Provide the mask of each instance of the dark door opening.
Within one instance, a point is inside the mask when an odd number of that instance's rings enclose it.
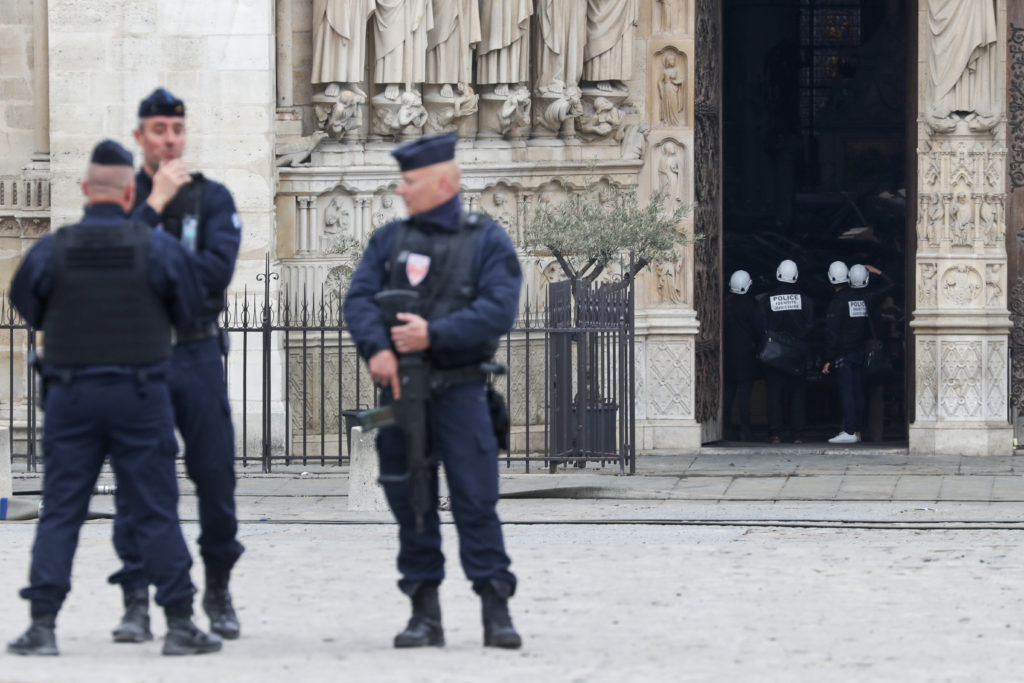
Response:
[[[746,269],[754,280],[747,296],[759,296],[776,287],[776,267],[785,258],[799,265],[799,287],[813,299],[816,323],[810,339],[813,359],[808,363],[805,441],[824,440],[840,431],[841,409],[834,377],[823,375],[825,309],[834,292],[826,274],[831,261],[877,266],[893,283],[880,299],[875,328],[893,362],[893,370],[869,382],[862,434],[864,441],[906,439],[905,370],[905,240],[907,232],[906,95],[908,48],[908,12],[904,0],[723,0],[723,291],[727,291],[731,272]],[[757,381],[752,394],[753,440],[767,437],[765,382]],[[724,438],[739,438],[735,412],[724,416]]]

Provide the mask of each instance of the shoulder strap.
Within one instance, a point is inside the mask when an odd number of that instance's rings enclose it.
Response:
[[[458,235],[446,254],[445,262],[439,278],[433,285],[429,296],[424,303],[423,310],[428,316],[434,301],[442,290],[446,287],[454,270],[455,264],[463,257],[471,257],[471,254],[465,255],[461,253],[466,250],[467,246],[475,243],[476,232],[478,228],[485,224],[485,216],[477,212],[461,212],[459,219],[459,230]]]

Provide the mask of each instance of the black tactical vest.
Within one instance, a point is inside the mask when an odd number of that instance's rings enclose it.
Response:
[[[171,325],[165,304],[148,283],[147,266],[152,230],[144,224],[129,221],[115,226],[67,226],[57,231],[52,241],[53,291],[43,319],[45,362],[58,367],[77,367],[101,365],[147,365],[168,359],[171,354]]]
[[[162,229],[179,240],[188,251],[195,252],[203,249],[206,242],[206,226],[203,216],[202,208],[207,181],[201,172],[191,173],[192,182],[184,184],[164,209],[160,216]],[[224,309],[225,297],[223,292],[210,294],[203,303],[202,311],[203,315],[217,315]],[[135,207],[145,200],[136,196]]]
[[[475,212],[460,215],[460,230],[423,232],[411,219],[399,224],[389,258],[389,289],[412,289],[420,293],[421,310],[417,313],[429,321],[442,318],[469,305],[477,296],[476,280],[473,270],[473,257],[475,244],[488,220],[486,215]],[[498,346],[499,339],[495,338],[471,349],[427,349],[432,365],[437,368],[451,368],[490,360]],[[429,258],[429,266],[423,279],[414,283],[422,272],[424,257]]]

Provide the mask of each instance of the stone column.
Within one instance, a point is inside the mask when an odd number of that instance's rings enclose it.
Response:
[[[49,54],[47,0],[34,0],[33,33],[34,58],[33,71],[33,90],[35,110],[34,143],[34,153],[32,159],[34,163],[48,163],[50,150],[49,125]]]
[[[938,3],[928,0],[920,4],[917,240],[913,329],[915,356],[914,418],[908,433],[911,454],[979,455],[1008,454],[1012,451],[1012,428],[1008,420],[1007,385],[1009,317],[1006,295],[1006,127],[1002,97],[1005,86],[1005,1],[970,3],[973,31],[967,31],[954,20],[936,23]],[[958,43],[968,40],[977,60],[970,65],[952,63]]]
[[[291,0],[276,0],[276,20],[275,24],[277,108],[290,108],[294,102],[293,75],[293,39],[292,4]]]

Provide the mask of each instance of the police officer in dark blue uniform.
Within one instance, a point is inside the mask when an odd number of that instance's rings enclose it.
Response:
[[[198,544],[204,561],[206,586],[202,604],[210,620],[210,629],[225,638],[236,639],[241,631],[229,590],[230,572],[245,548],[238,542],[235,505],[234,438],[222,358],[225,346],[216,322],[236,264],[242,226],[229,190],[197,173],[190,174],[181,158],[186,141],[184,102],[160,87],[138,105],[139,124],[133,135],[144,151],[143,168],[135,175],[138,188],[133,216],[177,238],[190,253],[207,296],[198,319],[193,323],[175,326],[175,341],[169,378],[175,421],[184,441],[186,470],[196,487],[201,531]],[[117,642],[141,642],[151,638],[148,621],[148,579],[144,574],[136,534],[130,518],[121,514],[125,501],[118,496],[118,514],[115,521],[114,544],[124,565],[109,581],[122,586],[125,608],[124,618],[112,634]]]
[[[395,427],[383,428],[378,437],[381,475],[393,481],[384,485],[386,496],[399,525],[399,588],[412,599],[412,617],[394,642],[395,647],[441,646],[444,642],[437,588],[445,576],[437,504],[437,461],[443,462],[451,495],[451,506],[459,536],[462,568],[482,600],[485,645],[517,649],[522,643],[510,620],[507,603],[516,587],[496,510],[498,495],[497,450],[480,362],[491,359],[500,337],[512,328],[517,312],[522,274],[514,246],[502,227],[487,216],[464,213],[459,191],[460,169],[454,158],[455,133],[423,138],[392,151],[400,166],[402,179],[397,191],[404,199],[410,219],[387,224],[374,233],[355,272],[344,303],[344,317],[360,354],[367,360],[373,381],[384,387],[384,401],[400,395],[397,354],[424,353],[429,360],[434,377],[456,377],[431,394],[428,412],[428,450],[433,461],[430,504],[419,533],[407,482],[395,481],[407,466],[402,433]],[[422,313],[398,312],[398,324],[389,329],[375,295],[390,289],[413,289],[428,306]]]
[[[20,595],[31,602],[31,627],[8,646],[8,653],[27,655],[56,655],[55,618],[70,588],[72,561],[95,483],[107,455],[118,479],[123,515],[131,522],[144,571],[156,586],[156,602],[166,610],[168,629],[163,654],[196,654],[220,650],[220,638],[203,633],[192,622],[191,560],[178,521],[172,408],[167,384],[172,324],[186,324],[201,306],[202,291],[189,256],[174,239],[126,216],[134,195],[131,154],[114,141],[103,141],[95,148],[82,189],[89,201],[82,221],[42,237],[24,257],[11,285],[11,301],[29,324],[45,332],[45,360],[41,365],[45,395],[43,507],[32,552],[30,584]]]

